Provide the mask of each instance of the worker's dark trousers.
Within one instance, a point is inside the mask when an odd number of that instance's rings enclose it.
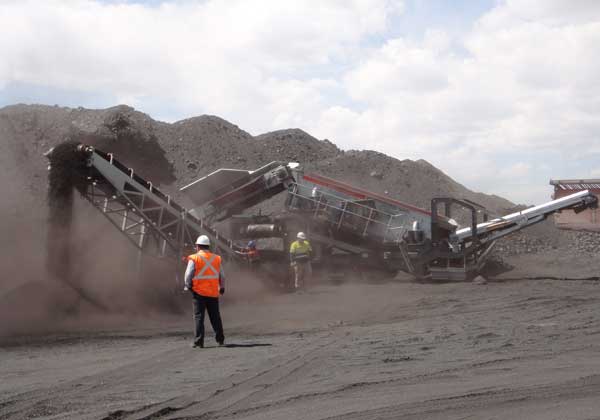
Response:
[[[194,342],[197,344],[204,344],[204,340],[205,330],[204,325],[205,309],[208,313],[209,319],[215,334],[216,341],[219,343],[224,343],[224,336],[222,322],[219,309],[219,299],[215,297],[206,297],[193,292],[193,298],[194,315],[195,325],[195,335]]]

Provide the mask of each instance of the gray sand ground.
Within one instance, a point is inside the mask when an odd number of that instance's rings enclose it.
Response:
[[[195,350],[190,347],[190,319],[130,320],[129,326],[102,328],[100,324],[67,334],[6,339],[0,353],[0,418],[164,419],[169,418],[236,419],[398,419],[600,419],[600,284],[595,281],[539,280],[510,280],[477,285],[470,283],[424,284],[402,282],[382,283],[353,283],[315,286],[305,293],[248,297],[247,301],[228,302],[225,296],[223,311],[229,346],[219,349],[209,340],[207,349]]]

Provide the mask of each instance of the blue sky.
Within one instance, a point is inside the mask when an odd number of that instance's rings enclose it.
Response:
[[[435,28],[442,29],[452,34],[458,34],[466,32],[480,16],[492,9],[496,2],[495,0],[455,0],[451,1],[439,0],[412,0],[405,2],[404,13],[400,14],[394,21],[391,36],[406,36],[413,37],[422,36],[426,29]]]
[[[75,107],[102,108],[125,102],[157,119],[173,121],[201,114],[219,115],[253,134],[291,127],[301,128],[318,138],[328,138],[344,149],[374,149],[399,158],[426,159],[469,188],[500,195],[522,204],[545,201],[551,192],[548,179],[600,177],[599,102],[595,99],[600,70],[597,46],[600,41],[600,3],[581,0],[498,0],[466,1],[419,0],[291,1],[263,0],[145,1],[81,0],[70,2],[56,1],[8,0],[0,4],[0,24],[13,37],[0,39],[0,106],[16,103],[39,103]]]

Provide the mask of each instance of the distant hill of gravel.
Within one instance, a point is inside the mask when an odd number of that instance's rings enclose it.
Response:
[[[182,120],[171,124],[158,121],[125,105],[97,110],[36,105],[14,105],[0,109],[0,150],[3,167],[10,170],[11,176],[17,176],[20,194],[26,194],[36,201],[45,191],[47,162],[42,153],[65,139],[80,140],[116,155],[123,162],[167,191],[173,193],[182,186],[221,167],[254,169],[274,160],[301,162],[306,169],[399,199],[418,206],[428,208],[431,197],[445,195],[470,199],[480,203],[496,213],[501,213],[514,204],[500,197],[471,191],[426,161],[399,160],[374,151],[344,151],[328,140],[319,140],[300,129],[285,129],[254,136],[235,125],[219,117],[205,115]]]

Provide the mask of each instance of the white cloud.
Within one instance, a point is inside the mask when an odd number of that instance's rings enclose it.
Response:
[[[518,162],[501,169],[498,173],[498,176],[505,179],[510,178],[522,178],[527,177],[530,173],[532,169],[531,164],[522,162]]]
[[[279,128],[300,127],[321,138],[328,138],[343,147],[375,149],[402,158],[425,158],[470,188],[501,194],[520,202],[538,202],[548,198],[547,179],[566,172],[593,173],[588,156],[600,153],[600,99],[597,94],[600,81],[600,2],[593,0],[508,0],[500,2],[461,34],[451,36],[440,27],[424,29],[422,37],[391,37],[395,15],[403,12],[402,1],[370,0],[341,1],[215,0],[166,2],[153,7],[137,4],[103,3],[93,0],[49,1],[17,0],[0,2],[0,26],[12,36],[0,38],[0,86],[16,82],[87,92],[109,92],[115,97],[144,109],[145,104],[163,102],[166,116],[170,106],[188,113],[181,118],[204,112],[222,116],[255,134]]]
[[[86,91],[109,91],[122,98],[158,97],[184,105],[189,109],[199,108],[231,118],[250,112],[240,123],[250,122],[259,114],[266,114],[261,106],[269,107],[273,96],[269,90],[279,83],[282,96],[297,89],[296,74],[327,66],[342,57],[362,38],[385,30],[393,5],[384,0],[366,0],[318,2],[283,2],[275,0],[227,0],[166,2],[157,7],[149,7],[138,4],[102,3],[93,0],[45,1],[23,0],[0,3],[0,23],[4,32],[12,36],[0,38],[0,51],[4,63],[0,69],[0,83],[19,82]],[[266,129],[278,116],[272,114],[270,118],[261,117],[250,129]],[[283,113],[290,113],[293,109],[284,109]]]
[[[424,157],[467,185],[489,191],[502,191],[505,184],[538,183],[536,188],[523,188],[533,202],[547,198],[547,180],[540,181],[540,173],[550,177],[557,168],[540,165],[554,159],[557,166],[564,166],[564,162],[600,152],[600,103],[594,94],[600,83],[600,57],[594,52],[600,42],[600,8],[587,2],[576,2],[572,11],[568,6],[571,2],[543,2],[530,1],[501,4],[485,15],[463,39],[457,40],[466,51],[456,51],[448,41],[432,44],[427,35],[422,43],[401,39],[389,40],[345,76],[346,87],[354,99],[368,105],[364,115],[376,115],[371,137],[362,137],[374,142],[377,137],[382,150],[400,157]],[[522,194],[510,189],[509,197],[527,202]],[[323,127],[328,136],[335,138],[333,123]],[[363,116],[359,113],[352,118],[359,122]]]

